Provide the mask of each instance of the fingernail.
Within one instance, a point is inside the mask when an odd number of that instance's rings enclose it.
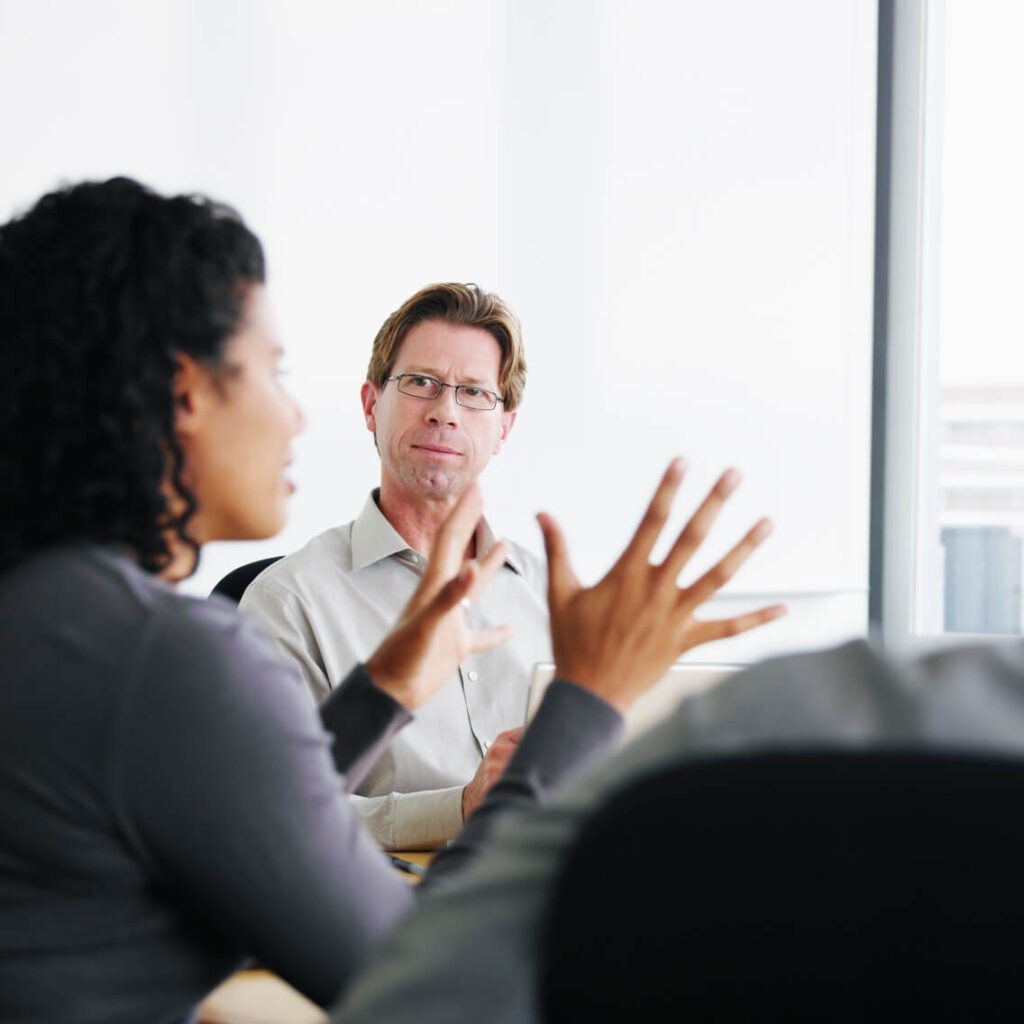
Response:
[[[774,526],[770,519],[764,518],[755,526],[754,533],[754,539],[760,541],[767,537],[773,532]]]
[[[736,487],[739,483],[741,479],[740,473],[734,468],[730,468],[723,474],[722,481],[725,486],[730,490]]]

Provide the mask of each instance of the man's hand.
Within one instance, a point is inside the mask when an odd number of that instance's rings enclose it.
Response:
[[[464,611],[498,571],[507,554],[506,544],[497,543],[481,562],[466,557],[469,541],[481,516],[482,500],[478,486],[474,483],[463,494],[441,528],[430,555],[429,564],[417,588],[395,626],[368,660],[366,666],[376,685],[412,711],[434,695],[467,655],[496,647],[512,634],[508,626],[472,631],[466,624]]]
[[[476,810],[490,789],[502,774],[515,751],[523,733],[523,727],[517,727],[500,733],[486,752],[472,780],[464,787],[462,795],[462,811],[464,820]]]
[[[775,605],[729,619],[705,621],[697,619],[694,612],[733,576],[771,531],[770,521],[761,519],[732,550],[690,586],[679,588],[676,580],[705,539],[720,510],[739,482],[739,473],[730,469],[721,477],[679,535],[663,562],[652,565],[650,554],[666,522],[685,470],[682,458],[671,462],[632,540],[608,574],[592,588],[583,589],[570,566],[564,536],[554,520],[544,513],[538,516],[547,552],[552,643],[557,676],[579,683],[623,712],[662,676],[683,653],[703,643],[738,634],[784,615],[785,606]]]

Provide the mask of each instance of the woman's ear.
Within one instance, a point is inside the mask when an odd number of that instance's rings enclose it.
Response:
[[[173,382],[174,422],[175,434],[180,437],[194,436],[200,428],[205,405],[206,392],[210,384],[208,370],[187,354],[178,353],[176,357],[177,366]]]

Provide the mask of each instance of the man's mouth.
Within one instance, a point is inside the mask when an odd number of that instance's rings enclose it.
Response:
[[[453,448],[444,445],[424,444],[412,445],[416,449],[431,454],[450,456],[460,456],[461,452]]]

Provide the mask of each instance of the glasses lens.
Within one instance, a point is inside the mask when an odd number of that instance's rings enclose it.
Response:
[[[427,399],[436,398],[441,389],[440,383],[431,377],[412,375],[402,375],[398,381],[399,390],[406,395]]]
[[[495,397],[488,390],[470,386],[461,386],[457,392],[458,403],[465,407],[480,410],[489,410],[494,408],[496,403]]]

